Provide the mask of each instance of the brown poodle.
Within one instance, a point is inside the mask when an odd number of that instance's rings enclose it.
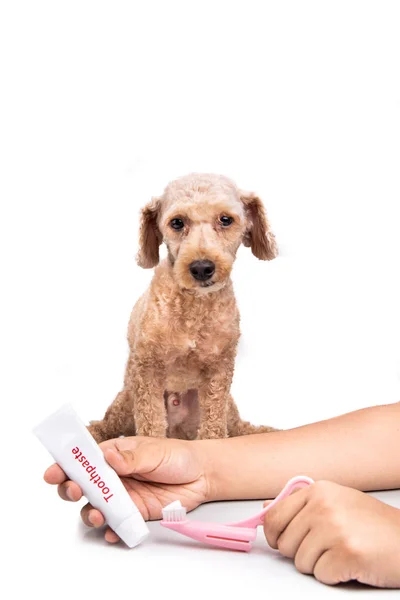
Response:
[[[193,439],[220,438],[274,430],[269,427],[258,427],[242,421],[230,392],[239,335],[239,314],[234,295],[230,275],[237,250],[241,243],[250,247],[257,259],[270,260],[277,256],[277,246],[262,203],[256,194],[240,191],[232,181],[223,176],[208,174],[190,174],[169,184],[161,197],[154,198],[141,212],[140,245],[137,261],[144,268],[156,268],[150,287],[134,306],[128,328],[129,356],[122,390],[108,409],[102,421],[92,421],[89,430],[98,442],[123,435],[136,435]],[[159,264],[159,246],[163,241],[167,247],[169,256]]]

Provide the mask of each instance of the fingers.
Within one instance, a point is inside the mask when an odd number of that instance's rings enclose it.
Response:
[[[278,550],[282,555],[292,559],[296,557],[299,548],[310,531],[310,519],[308,517],[306,508],[302,508],[294,517],[279,536],[276,542]]]
[[[109,528],[108,527],[105,533],[105,540],[109,543],[116,543],[120,541],[120,539],[114,531]]]
[[[64,472],[58,464],[53,464],[44,472],[44,480],[49,484],[58,486],[58,494],[63,500],[76,502],[82,498],[82,489],[74,482],[69,480]]]
[[[316,579],[322,583],[329,585],[333,585],[350,581],[355,578],[352,574],[352,565],[347,556],[342,556],[334,547],[322,553],[315,565],[313,573]]]
[[[298,571],[304,574],[313,574],[316,564],[329,547],[329,545],[323,535],[321,535],[321,531],[317,529],[312,529],[303,539],[298,548],[295,555],[295,565]]]
[[[99,528],[105,525],[105,520],[101,512],[94,508],[90,504],[86,504],[81,511],[81,516],[83,523],[89,527]],[[104,535],[105,539],[109,543],[116,543],[120,541],[120,539],[118,536],[111,528],[107,527]]]
[[[93,507],[91,504],[86,504],[81,510],[81,517],[83,522],[89,527],[97,527],[95,528],[101,527],[105,524],[105,520],[101,512]]]
[[[264,532],[268,543],[273,549],[278,549],[278,542],[279,538],[289,524],[299,512],[303,509],[307,502],[308,496],[308,488],[301,490],[276,504],[271,510],[266,513],[264,521]]]
[[[53,485],[60,484],[66,480],[67,476],[58,464],[53,464],[45,471],[44,475],[44,479],[46,483]]]
[[[73,481],[68,480],[58,486],[58,494],[63,500],[75,502],[80,500],[83,495],[81,488]]]

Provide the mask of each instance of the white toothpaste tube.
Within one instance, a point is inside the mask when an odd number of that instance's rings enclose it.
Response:
[[[81,488],[88,501],[104,515],[107,523],[124,542],[131,548],[141,543],[148,536],[149,531],[138,509],[130,497],[116,472],[107,463],[102,452],[84,424],[70,405],[66,405],[51,415],[34,429],[34,433],[71,480],[75,481]]]

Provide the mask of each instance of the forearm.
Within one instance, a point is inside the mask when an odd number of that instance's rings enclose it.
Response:
[[[325,479],[362,490],[391,489],[400,487],[400,403],[364,409],[331,419],[290,430],[226,439],[194,442],[205,459],[207,474],[210,484],[210,500],[269,498],[274,497],[290,477],[301,474],[311,476],[314,480]]]

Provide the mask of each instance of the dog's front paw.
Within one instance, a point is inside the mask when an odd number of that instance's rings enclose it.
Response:
[[[138,436],[163,438],[167,437],[167,430],[165,426],[161,425],[162,426],[157,426],[150,424],[146,424],[136,429],[136,435]]]
[[[105,429],[104,422],[102,421],[91,421],[89,426],[87,428],[89,432],[98,444],[111,438],[109,437],[111,436],[107,436],[106,427]]]
[[[210,427],[208,424],[204,427],[200,427],[198,432],[197,439],[201,440],[212,439],[220,439],[228,437],[227,426]]]

